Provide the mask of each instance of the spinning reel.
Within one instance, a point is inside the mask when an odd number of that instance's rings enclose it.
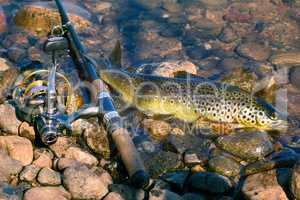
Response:
[[[75,95],[71,84],[65,75],[57,71],[59,67],[57,60],[68,48],[68,42],[65,37],[62,37],[63,32],[61,27],[54,27],[51,34],[45,43],[44,48],[44,52],[52,54],[52,62],[48,69],[40,69],[33,71],[25,71],[23,75],[15,83],[12,95],[17,112],[17,116],[22,120],[34,125],[35,130],[40,134],[41,139],[44,144],[49,145],[55,143],[59,134],[65,129],[70,129],[70,121],[68,121],[68,114],[74,112],[79,107],[80,101],[79,97]]]

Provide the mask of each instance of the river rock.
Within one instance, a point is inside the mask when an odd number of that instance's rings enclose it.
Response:
[[[141,189],[137,189],[132,187],[128,185],[120,184],[113,184],[109,186],[109,190],[114,193],[121,197],[121,199],[128,200],[143,200],[145,197],[145,192]]]
[[[53,186],[57,186],[61,184],[61,178],[59,172],[57,172],[49,168],[44,168],[42,169],[41,169],[38,175],[37,179],[40,184],[44,185]]]
[[[237,176],[240,172],[241,168],[241,165],[236,161],[229,157],[224,156],[220,155],[221,156],[217,156],[210,159],[208,163],[211,170],[224,176],[231,177]]]
[[[15,45],[10,47],[9,46],[7,54],[9,59],[14,62],[17,63],[21,63],[27,56],[27,52],[24,48],[20,46]]]
[[[270,59],[271,63],[274,65],[282,66],[287,65],[287,66],[294,65],[299,65],[300,63],[300,58],[299,60],[300,52],[296,51],[292,51],[294,52],[287,52],[274,54]]]
[[[296,199],[300,199],[300,181],[299,183],[300,179],[300,162],[298,161],[295,165],[293,169],[291,182],[290,187],[290,189],[293,195]]]
[[[2,151],[0,151],[0,163],[2,163],[0,166],[0,182],[6,182],[10,181],[11,178],[15,176],[20,172],[21,172],[22,168],[23,167],[21,162],[17,160],[12,159],[6,152]]]
[[[197,67],[192,62],[188,61],[171,61],[167,62],[163,62],[158,65],[153,72],[154,75],[162,76],[167,77],[174,77],[179,73],[186,72],[184,73],[190,74],[197,75]]]
[[[144,119],[141,124],[142,126],[145,130],[151,137],[152,138],[156,140],[160,141],[167,137],[171,130],[171,128],[170,124],[164,121],[158,120],[148,119]]]
[[[72,167],[77,166],[82,164],[77,161],[73,159],[65,158],[60,158],[58,159],[57,159],[54,165],[55,169],[57,169],[61,171],[62,171],[67,168],[70,167]]]
[[[183,191],[185,182],[186,182],[187,178],[189,174],[189,172],[187,171],[179,171],[177,172],[172,172],[164,174],[161,178],[175,188],[181,191]]]
[[[277,181],[277,175],[276,170],[270,170],[272,171],[267,171],[262,173],[251,175],[246,178],[242,188],[242,191],[246,199],[253,200],[288,200],[288,199],[284,191]]]
[[[1,5],[0,8],[0,33],[4,33],[6,30],[6,17],[3,9]]]
[[[62,136],[63,137],[58,137],[56,143],[53,144],[48,147],[54,152],[55,156],[60,157],[61,157],[65,156],[67,149],[72,146],[74,142],[70,137]]]
[[[29,124],[26,122],[22,122],[22,123],[19,127],[19,136],[24,137],[28,139],[32,142],[34,142],[35,138],[35,132],[34,127],[33,127]]]
[[[258,61],[264,61],[268,59],[271,53],[270,48],[267,46],[262,44],[251,42],[245,42],[247,43],[242,43],[237,49],[238,54],[244,57]]]
[[[206,200],[208,199],[204,196],[200,194],[194,193],[186,193],[181,197],[185,200]]]
[[[0,115],[0,126],[1,130],[8,134],[14,135],[18,135],[18,128],[22,122],[18,120],[16,116],[15,109],[12,105],[8,104],[1,104],[0,107],[0,113],[7,113],[4,115]]]
[[[209,155],[209,151],[208,149],[206,150],[199,151],[195,150],[189,150],[185,151],[184,156],[184,164],[189,167],[192,167],[196,165],[200,165],[204,166],[207,163]]]
[[[183,198],[175,193],[168,190],[151,190],[149,194],[149,200],[183,200]]]
[[[49,187],[35,187],[28,190],[26,192],[24,196],[24,200],[70,200],[71,198],[71,197],[70,193],[66,191],[63,187],[53,187],[47,186]]]
[[[65,157],[71,159],[75,160],[81,163],[92,166],[96,166],[98,163],[98,161],[96,157],[85,151],[77,147],[72,147],[68,148],[65,154]]]
[[[169,135],[167,139],[164,141],[163,145],[163,149],[167,151],[170,151],[176,153],[182,154],[187,151],[189,150],[195,152],[197,152],[198,156],[205,160],[205,156],[208,152],[204,151],[208,149],[209,144],[209,140],[207,140],[196,135],[190,134],[186,134],[184,135]]]
[[[1,73],[0,74],[0,103],[3,103],[6,99],[7,93],[10,87],[15,81],[19,73],[19,71],[17,68],[13,67]],[[2,110],[3,109],[8,106],[7,104],[3,104]],[[15,131],[15,128],[11,127],[10,126],[11,131]],[[3,123],[3,127],[5,128],[9,128],[5,126],[6,125]],[[17,119],[13,117],[14,120],[17,121]],[[8,115],[8,118],[12,116],[10,115]],[[5,119],[1,119],[4,121],[3,122],[5,122],[5,121]],[[11,114],[14,115],[13,111]],[[1,124],[1,120],[0,121],[0,126]]]
[[[52,5],[48,3],[40,3],[36,4],[27,5],[18,10],[14,18],[15,25],[22,27],[31,32],[37,35],[42,36],[46,36],[50,31],[52,27],[56,25],[60,25],[60,17],[58,12],[51,8]],[[72,13],[69,16],[71,21],[74,25],[77,30],[83,29],[88,27],[91,25],[89,21],[82,17]],[[72,9],[77,12],[84,10],[74,4],[68,3],[66,7]],[[83,11],[85,16],[89,18],[90,14]]]
[[[35,179],[37,175],[40,170],[40,168],[34,165],[28,165],[27,167],[26,165],[20,174],[20,180],[22,180],[30,182],[34,181],[34,179]]]
[[[38,167],[42,168],[46,167],[47,168],[51,168],[52,166],[52,160],[50,156],[49,158],[49,156],[45,154],[42,154],[40,155],[34,160],[32,164]]]
[[[28,165],[32,162],[33,158],[33,148],[31,142],[27,139],[22,137],[16,136],[0,136],[0,149],[7,151],[10,156],[11,157],[16,160],[20,161],[23,165],[24,166]]]
[[[273,151],[273,146],[267,133],[263,132],[239,132],[234,134],[226,136],[222,136],[218,138],[216,142],[219,147],[232,154],[248,161],[254,161],[262,159]]]
[[[84,137],[86,141],[87,144],[91,150],[106,159],[110,159],[111,153],[111,147],[109,138],[107,133],[102,125],[96,124],[93,123],[92,126],[84,130]]]
[[[126,200],[118,193],[114,192],[110,192],[103,200]]]
[[[238,36],[234,29],[230,26],[227,26],[223,28],[221,33],[218,37],[222,42],[229,43],[233,42],[238,39]]]
[[[8,60],[4,58],[0,57],[0,72],[3,72],[13,67],[13,64]]]
[[[232,185],[229,179],[223,176],[219,175],[215,173],[207,172],[200,172],[192,174],[188,181],[188,183],[189,187],[195,190],[201,191],[205,191],[211,193],[218,194],[222,194],[228,191],[232,186]]]
[[[65,186],[71,194],[73,199],[101,199],[109,192],[107,187],[109,186],[101,180],[101,176],[94,171],[90,169],[89,169],[85,166],[73,166],[75,167],[70,167],[64,170],[64,175],[63,182]]]
[[[112,3],[106,1],[102,1],[100,2],[90,2],[84,3],[85,6],[94,13],[107,13],[107,11],[109,11],[112,7]]]
[[[175,153],[162,151],[160,150],[152,153],[141,153],[141,157],[147,170],[152,178],[155,178],[169,171],[173,171],[180,168],[182,165],[181,158]]]

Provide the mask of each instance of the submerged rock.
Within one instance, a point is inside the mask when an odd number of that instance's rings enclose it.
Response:
[[[28,165],[27,167],[26,165],[20,174],[20,180],[22,180],[30,182],[34,181],[37,175],[40,170],[40,168],[34,165]]]
[[[164,174],[161,178],[172,186],[176,189],[180,189],[178,190],[183,191],[185,183],[189,174],[189,172],[187,171],[179,171],[177,172],[172,172]]]
[[[273,151],[273,145],[267,133],[263,132],[240,132],[232,135],[224,136],[219,137],[216,142],[219,147],[232,154],[245,160],[250,161],[254,161],[262,159]]]
[[[180,156],[174,153],[170,152],[161,151],[157,151],[153,153],[141,153],[141,157],[147,170],[152,178],[155,178],[169,171],[173,171],[180,168],[182,164]]]
[[[5,32],[7,27],[6,26],[6,17],[4,12],[2,6],[0,6],[0,34]]]
[[[183,200],[183,198],[175,193],[168,190],[151,190],[149,194],[149,200]]]
[[[232,185],[229,179],[223,176],[219,175],[215,173],[207,172],[201,172],[197,173],[194,173],[189,179],[188,183],[189,187],[195,190],[208,192],[211,193],[218,194],[222,194],[228,191],[232,186]]]
[[[280,53],[274,54],[270,59],[271,63],[274,65],[283,66],[287,65],[288,66],[295,65],[299,65],[300,63],[300,51],[293,51],[295,52],[290,52]]]
[[[242,43],[237,49],[238,54],[247,58],[252,59],[258,61],[264,61],[268,59],[271,53],[271,51],[269,47],[265,45],[253,42],[245,42],[247,43]]]
[[[27,5],[18,10],[14,18],[14,21],[17,26],[20,26],[31,32],[40,36],[46,36],[50,32],[52,27],[60,25],[60,17],[58,12],[53,9],[54,4],[48,3],[39,3],[35,4]],[[89,21],[85,19],[81,16],[76,15],[78,12],[82,12],[81,15],[85,15],[85,17],[89,17],[91,15],[86,11],[81,8],[73,4],[69,3],[65,5],[67,9],[73,11],[69,16],[71,21],[78,30],[89,27],[91,25]],[[73,14],[75,10],[76,14]]]
[[[237,176],[240,172],[241,168],[241,165],[236,161],[229,157],[224,156],[220,155],[221,156],[217,156],[210,159],[208,163],[211,170],[224,176],[231,177]]]
[[[0,183],[0,199],[3,200],[22,200],[23,194],[23,190],[27,189],[26,187],[22,188],[22,186],[21,185],[17,187],[12,187],[12,186],[5,183]]]
[[[246,178],[242,188],[242,191],[246,199],[253,200],[288,200],[288,199],[284,191],[277,181],[277,175],[276,170],[272,170],[270,171],[269,171],[257,174],[251,175]]]
[[[145,192],[141,189],[137,189],[132,187],[128,185],[120,184],[113,184],[109,186],[109,190],[115,194],[112,196],[121,197],[122,200],[143,200],[145,197]]]

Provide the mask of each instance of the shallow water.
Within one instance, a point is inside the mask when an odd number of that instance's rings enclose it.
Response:
[[[194,76],[204,77],[212,80],[230,83],[261,97],[274,105],[278,110],[300,120],[300,48],[300,1],[286,0],[254,0],[250,1],[234,0],[92,0],[85,1],[70,0],[64,1],[66,9],[73,15],[79,17],[75,19],[79,35],[87,49],[88,55],[95,59],[99,65],[97,70],[105,68],[99,53],[100,48],[108,57],[117,40],[122,43],[122,67],[128,70],[147,73],[153,73],[158,68],[179,61],[190,61],[194,67],[183,67],[179,70],[174,66],[158,72],[164,75],[171,76],[175,74],[185,77],[190,73]],[[213,144],[215,136],[210,129],[198,130],[197,126],[192,126],[176,119],[166,117],[162,119],[154,120],[140,112],[130,108],[121,113],[128,129],[132,134],[138,150],[142,153],[150,153],[143,155],[146,166],[153,170],[151,175],[158,176],[167,171],[171,171],[182,167],[182,160],[186,154],[191,156],[193,162],[194,154],[200,154],[201,160],[208,165],[208,156],[222,155],[221,164],[224,157]],[[0,56],[18,68],[24,69],[29,66],[33,66],[32,61],[38,61],[47,66],[50,61],[50,56],[44,53],[42,49],[50,26],[57,23],[47,19],[53,16],[54,3],[41,1],[0,0]],[[287,135],[279,139],[283,146],[289,146],[298,153],[299,149],[299,130],[287,131]],[[25,18],[17,19],[30,27],[24,27],[16,26],[16,14],[29,5],[33,5],[48,9],[40,11],[36,10]],[[69,76],[73,83],[78,82],[78,75],[72,68],[69,61],[65,61],[61,67]],[[269,151],[258,158],[266,156],[273,150],[273,144],[280,136],[273,136],[272,142],[267,136],[262,139],[267,140]],[[254,142],[250,144],[249,149],[255,151],[251,146],[263,149],[259,143],[261,138],[254,138]],[[75,138],[77,145],[90,150],[82,139]],[[35,23],[25,21],[38,16],[46,20]],[[122,105],[124,102],[116,100],[116,105]],[[235,159],[239,162],[237,172],[243,160]],[[185,163],[185,168],[193,168]],[[233,150],[241,152],[238,148]],[[166,61],[164,65],[159,64]],[[217,151],[211,153],[212,149]]]

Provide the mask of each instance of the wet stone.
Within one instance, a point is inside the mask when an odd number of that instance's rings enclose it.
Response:
[[[86,129],[85,129],[84,133],[84,137],[86,141],[87,144],[91,150],[106,159],[110,159],[111,153],[111,147],[107,132],[105,131],[104,127],[93,123],[93,126]]]
[[[114,192],[110,192],[104,199],[105,200],[126,200],[118,193]]]
[[[46,187],[35,187],[28,190],[26,192],[24,196],[24,200],[55,200],[53,199],[62,200],[70,200],[71,198],[71,197],[70,193],[66,191],[63,187],[55,187],[50,186]]]
[[[69,137],[63,136],[65,137],[58,137],[57,142],[53,144],[48,147],[54,152],[55,156],[60,157],[66,156],[65,155],[65,154],[68,148],[72,146],[74,142],[70,137]]]
[[[163,148],[164,150],[182,154],[183,153],[188,150],[193,150],[191,151],[199,152],[199,154],[203,153],[203,156],[205,156],[205,149],[207,149],[209,144],[209,141],[196,135],[188,134],[184,134],[186,135],[169,135],[167,139],[163,142]]]
[[[171,127],[167,122],[161,120],[145,119],[142,123],[143,128],[147,131],[146,132],[150,134],[151,138],[152,138],[159,141],[162,140],[170,133]]]
[[[33,4],[25,6],[18,10],[14,18],[15,24],[26,29],[27,30],[37,35],[42,36],[46,36],[54,25],[59,25],[60,21],[59,13],[52,9],[53,4],[45,2],[46,3],[40,3],[35,5]],[[86,11],[72,3],[68,3],[66,7],[68,12],[72,9],[77,13],[73,14],[74,12],[69,16],[71,21],[74,25],[77,30],[89,27],[90,26],[90,22],[81,16],[75,15],[80,12],[84,15],[89,19],[90,13]]]
[[[270,48],[267,46],[262,44],[251,42],[245,42],[247,43],[242,43],[237,49],[238,54],[244,57],[258,61],[264,61],[268,59],[271,53]]]
[[[18,75],[19,70],[15,68],[10,68],[10,69],[3,71],[5,72],[0,73],[0,103],[2,103],[6,100],[7,94],[8,91],[10,86],[12,86],[14,83]],[[2,109],[9,106],[7,106],[6,103],[3,108],[2,106]],[[14,131],[15,131],[15,127],[14,129],[10,129]],[[3,124],[2,126],[5,127],[3,122]],[[16,118],[12,118],[15,119],[16,122]],[[13,114],[13,113],[14,112],[10,113]],[[1,118],[0,121],[1,122]],[[4,120],[3,118],[2,120]],[[0,124],[1,126],[1,123]]]
[[[208,199],[204,196],[200,194],[194,193],[186,193],[181,197],[185,200],[205,200]]]
[[[263,132],[240,132],[230,135],[226,136],[222,136],[218,138],[216,143],[219,147],[228,152],[236,156],[248,161],[254,161],[262,159],[273,151],[273,146],[267,133]]]
[[[24,137],[28,139],[32,142],[34,142],[35,138],[35,132],[33,127],[29,124],[26,122],[22,122],[22,123],[19,127],[19,135],[22,137]]]
[[[196,165],[205,165],[207,163],[209,155],[209,151],[208,149],[206,150],[199,151],[191,150],[187,150],[184,154],[184,162],[186,166],[191,167],[195,166]]]
[[[292,51],[290,52],[278,53],[273,55],[270,59],[271,63],[274,65],[280,66],[284,66],[299,65],[300,63],[300,58],[299,60],[300,52],[296,51]]]
[[[180,168],[182,165],[182,163],[180,158],[177,154],[170,152],[161,151],[157,151],[153,153],[141,153],[141,157],[144,163],[145,167],[152,178],[155,178],[169,171],[173,171]]]
[[[168,190],[151,190],[149,194],[149,200],[172,200],[170,199],[175,200],[183,200],[183,198],[175,193],[172,192]]]
[[[40,184],[45,185],[53,186],[57,186],[61,184],[61,178],[59,172],[57,172],[49,168],[44,168],[42,169],[41,169],[38,175],[37,179]]]
[[[164,174],[161,178],[168,183],[173,187],[182,191],[184,187],[186,181],[189,174],[189,172],[187,171],[180,171],[176,172],[172,172]]]
[[[67,168],[64,171],[63,177],[64,175],[63,181],[64,185],[71,194],[73,199],[101,199],[108,193],[108,189],[106,184],[101,180],[101,176],[91,169],[89,169],[85,166],[75,166]]]
[[[239,163],[232,159],[232,158],[220,155],[221,156],[217,156],[210,159],[208,163],[209,163],[209,168],[215,172],[224,176],[231,177],[237,176],[240,172],[241,168],[241,166]]]
[[[13,67],[13,65],[10,61],[5,58],[0,57],[0,72],[6,71],[7,70]]]
[[[34,181],[37,175],[40,170],[40,168],[34,165],[28,165],[27,167],[26,165],[20,174],[20,180],[22,180],[30,182]]]
[[[200,172],[192,174],[188,181],[188,184],[190,188],[198,191],[203,191],[216,194],[222,194],[228,191],[232,186],[232,185],[229,179],[223,176],[219,175],[215,173],[207,172]]]
[[[251,175],[246,178],[242,188],[242,191],[246,199],[253,200],[288,200],[288,199],[284,191],[277,181],[277,175],[276,170],[270,170],[272,171],[267,171],[262,173]]]
[[[12,61],[16,63],[19,63],[24,60],[27,56],[27,51],[24,49],[20,47],[16,46],[13,46],[8,49],[8,58]]]
[[[141,189],[137,189],[132,187],[128,185],[122,184],[113,184],[109,186],[109,190],[114,193],[119,195],[115,195],[113,196],[118,196],[125,200],[143,200],[145,197],[145,192]]]
[[[228,43],[234,42],[234,41],[238,39],[238,36],[234,29],[229,26],[227,26],[223,28],[221,33],[218,38],[223,42]]]

